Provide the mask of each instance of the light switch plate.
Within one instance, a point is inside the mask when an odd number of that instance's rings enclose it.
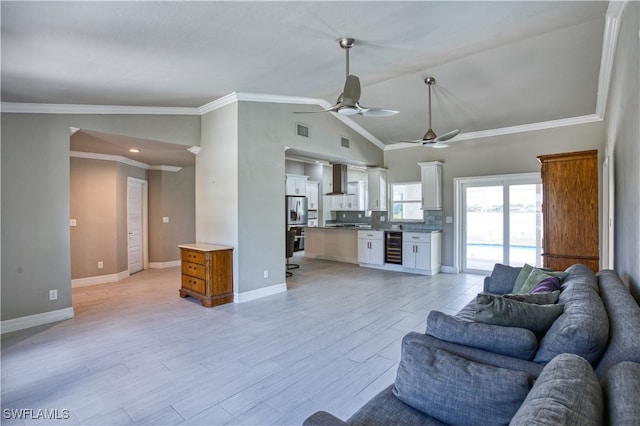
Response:
[[[162,221],[164,222],[162,223],[169,223],[169,217],[163,217]]]
[[[77,220],[75,219],[70,219],[70,226],[73,227],[77,226]]]
[[[451,224],[449,223],[453,223],[453,218],[450,216],[446,216],[446,223]]]

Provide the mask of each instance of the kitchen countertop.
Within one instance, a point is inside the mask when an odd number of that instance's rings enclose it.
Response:
[[[306,229],[311,229],[315,228],[320,229],[325,229],[348,230],[361,230],[384,231],[400,232],[425,233],[441,233],[441,230],[409,230],[384,228],[373,228],[365,226],[359,226],[353,225],[355,226],[320,226]]]

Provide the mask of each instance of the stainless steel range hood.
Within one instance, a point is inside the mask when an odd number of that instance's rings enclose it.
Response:
[[[347,164],[333,164],[333,181],[332,192],[327,193],[326,195],[342,195],[347,194],[348,185],[347,178]]]

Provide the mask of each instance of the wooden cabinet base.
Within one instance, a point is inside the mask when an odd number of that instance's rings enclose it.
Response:
[[[181,251],[181,287],[179,291],[180,297],[184,298],[188,296],[198,299],[203,307],[211,307],[233,302],[233,286],[232,247],[209,244],[186,244],[179,246]]]
[[[202,306],[207,307],[212,307],[233,302],[233,293],[224,295],[207,296],[187,289],[181,288],[179,292],[180,297],[184,298],[188,296],[195,298],[199,300]]]

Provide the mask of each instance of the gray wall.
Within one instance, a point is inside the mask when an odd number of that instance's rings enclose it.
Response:
[[[239,102],[238,156],[239,172],[238,186],[239,192],[239,218],[240,282],[242,291],[249,291],[285,282],[285,225],[284,202],[285,146],[319,157],[337,157],[349,162],[358,162],[368,164],[382,164],[382,151],[330,114],[312,114],[303,116],[294,114],[300,107],[295,105],[248,102]],[[310,138],[298,137],[295,131],[296,122],[303,122],[310,126]],[[350,148],[343,148],[340,144],[340,136],[350,137]],[[263,270],[269,270],[269,278],[264,279]]]
[[[321,157],[335,157],[362,163],[382,164],[382,151],[329,114],[316,114],[302,117],[292,113],[300,108],[294,105],[251,102],[239,102],[215,110],[202,116],[202,134],[201,151],[196,157],[196,241],[234,246],[234,292],[244,293],[285,283],[284,192],[285,166],[285,146]],[[296,135],[295,124],[301,121],[311,127],[311,138],[302,138]],[[347,149],[340,146],[340,136],[351,137],[351,148]],[[264,278],[264,270],[268,271],[268,278]]]
[[[198,145],[200,140],[200,116],[97,115],[35,114],[1,113],[2,225],[2,286],[1,290],[2,308],[2,321],[71,307],[70,214],[70,164],[69,155],[70,127],[74,127],[189,145]],[[49,289],[58,289],[58,301],[48,301]]]
[[[640,301],[640,170],[639,164],[640,158],[640,84],[639,80],[640,70],[640,51],[639,30],[640,2],[628,2],[622,17],[605,119],[608,151],[612,159],[615,177],[614,258],[615,269],[628,284],[636,300]]]
[[[195,166],[181,168],[179,171],[155,170],[149,170],[149,210],[148,214],[149,236],[149,261],[159,263],[175,261],[180,259],[178,244],[191,243],[195,241]],[[169,217],[169,223],[163,223],[163,217]]]
[[[127,166],[110,161],[80,158],[70,158],[70,217],[77,221],[77,226],[70,228],[71,260],[71,278],[74,279],[113,274],[124,271],[128,268],[127,260],[126,197],[128,176],[146,180],[146,171],[137,167]],[[103,261],[104,269],[97,269],[97,261]]]
[[[459,177],[482,176],[534,172],[539,172],[540,168],[536,156],[543,154],[598,149],[602,152],[604,143],[603,122],[587,124],[472,140],[451,142],[448,149],[434,149],[422,147],[388,150],[384,153],[384,164],[388,169],[388,182],[420,181],[420,169],[417,162],[443,160],[443,216],[454,216],[454,178]],[[442,265],[453,266],[454,258],[454,224],[444,223],[442,246]]]

